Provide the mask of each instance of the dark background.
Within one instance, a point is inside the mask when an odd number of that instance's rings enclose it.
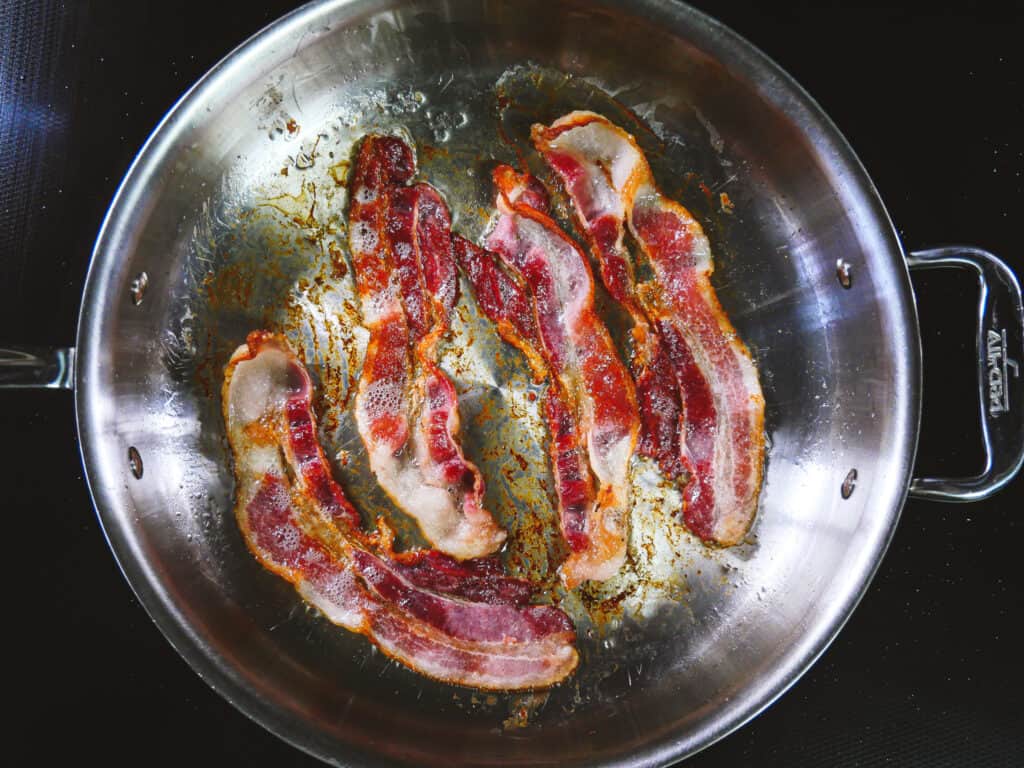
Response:
[[[997,498],[967,507],[908,501],[896,538],[861,606],[831,648],[794,688],[753,723],[691,760],[692,766],[1024,766],[1024,645],[1018,625],[1022,606],[1021,540],[1024,482],[1020,478]],[[6,438],[2,496],[6,666],[4,693],[15,714],[5,721],[7,754],[30,752],[42,764],[98,759],[108,764],[311,765],[316,763],[253,724],[207,688],[168,645],[136,601],[108,551],[82,480],[70,395],[58,392],[1,392],[0,433]],[[0,344],[68,345],[73,341],[79,298],[93,240],[117,184],[149,132],[183,91],[234,46],[295,4],[262,0],[59,3],[52,0],[0,0]],[[765,50],[816,97],[854,147],[875,181],[908,249],[966,241],[994,250],[1024,275],[1022,220],[1024,153],[1024,8],[1004,3],[790,3],[784,2],[695,3]],[[925,411],[918,470],[956,474],[975,472],[980,460],[972,350],[977,289],[966,274],[950,273],[917,279],[925,346]]]

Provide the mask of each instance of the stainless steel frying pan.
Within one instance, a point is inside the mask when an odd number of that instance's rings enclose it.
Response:
[[[283,18],[228,56],[180,101],[150,138],[119,190],[99,236],[83,299],[76,351],[7,350],[0,361],[0,386],[73,387],[88,483],[109,542],[130,584],[167,638],[205,680],[248,715],[298,747],[337,764],[666,765],[719,739],[770,704],[820,655],[854,609],[886,549],[907,493],[945,500],[982,499],[1009,481],[1024,460],[1020,289],[1012,273],[993,255],[968,247],[905,255],[874,188],[850,148],[814,102],[774,64],[733,33],[685,5],[667,2],[407,2],[333,0],[311,4]],[[765,390],[770,451],[758,522],[747,544],[715,554],[680,536],[674,598],[607,625],[580,624],[581,669],[572,681],[544,694],[487,696],[432,683],[390,663],[366,643],[307,612],[288,586],[260,568],[246,551],[231,517],[232,480],[218,404],[219,375],[230,351],[254,326],[282,327],[302,349],[320,387],[323,436],[355,501],[370,514],[388,511],[367,477],[344,402],[364,341],[347,313],[352,281],[342,265],[345,163],[356,138],[367,130],[404,130],[418,143],[422,172],[448,195],[459,231],[477,236],[490,193],[485,175],[496,160],[512,160],[527,124],[575,107],[601,110],[639,134],[663,185],[705,223],[717,255],[716,285],[725,308],[756,357]],[[980,408],[988,459],[982,475],[963,479],[911,479],[920,407],[920,340],[907,266],[967,268],[982,283],[978,345]],[[503,414],[520,405],[525,378],[513,358],[481,362],[503,349],[475,317],[468,297],[453,347],[477,361],[457,370],[469,445],[487,472],[492,500],[517,536],[528,479],[499,480],[508,457],[494,445],[518,445],[543,492],[543,450]]]

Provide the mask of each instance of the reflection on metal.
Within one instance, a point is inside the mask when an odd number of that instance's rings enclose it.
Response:
[[[138,450],[134,446],[130,446],[128,450],[128,460],[129,468],[133,476],[137,479],[141,479],[143,475],[144,470],[141,456]]]
[[[148,274],[143,270],[134,278],[130,285],[129,292],[134,305],[137,306],[141,305],[149,282]]]
[[[841,258],[836,261],[836,272],[837,278],[844,289],[850,289],[852,285],[852,267],[850,263]]]
[[[911,271],[941,268],[957,268],[972,273],[980,289],[977,313],[976,358],[980,419],[985,457],[982,471],[974,476],[954,478],[941,477],[913,478],[909,490],[910,496],[950,502],[969,502],[987,498],[1008,484],[1024,465],[1024,391],[1010,379],[1018,375],[1018,362],[1024,354],[1024,304],[1017,276],[998,257],[982,249],[968,246],[952,246],[911,253],[906,259]]]
[[[51,349],[45,348],[0,348],[0,389],[16,388],[21,389],[72,389],[75,372],[75,347]]]
[[[852,468],[847,474],[841,486],[841,494],[843,499],[849,499],[855,490],[858,473],[856,468]]]

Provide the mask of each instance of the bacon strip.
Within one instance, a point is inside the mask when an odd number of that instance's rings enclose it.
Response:
[[[500,268],[493,255],[458,234],[454,234],[452,240],[456,259],[473,288],[477,304],[495,325],[501,337],[521,351],[526,358],[536,382],[540,382],[548,377],[547,364],[540,352],[541,343],[535,320],[532,294],[519,277]]]
[[[414,172],[413,152],[398,138],[370,135],[361,144],[351,186],[349,234],[356,284],[370,338],[356,398],[356,424],[367,448],[371,468],[385,492],[418,523],[425,537],[437,548],[460,559],[483,556],[499,549],[506,536],[483,506],[484,483],[479,470],[465,458],[455,436],[460,431],[456,391],[434,360],[436,341],[448,326],[448,316],[457,298],[448,213],[439,195],[427,185],[405,186]],[[408,354],[413,343],[415,356]]]
[[[483,506],[484,482],[479,469],[465,457],[454,436],[460,431],[456,389],[437,364],[436,343],[450,325],[449,316],[458,298],[458,279],[452,252],[450,216],[443,200],[434,187],[421,183],[413,186],[396,188],[392,193],[386,227],[390,249],[399,279],[402,301],[409,323],[418,373],[414,390],[419,416],[413,435],[414,454],[422,476],[431,487],[444,489],[461,511],[459,549],[451,553],[466,557],[490,553],[500,547],[506,536]]]
[[[535,320],[534,299],[532,293],[518,277],[502,268],[496,256],[456,234],[453,238],[456,258],[473,288],[478,305],[497,327],[501,336],[520,350],[526,357],[538,382],[548,378],[550,373],[543,355],[540,336]],[[550,432],[550,457],[560,516],[560,525],[564,538],[573,552],[584,552],[588,549],[587,518],[596,503],[596,493],[588,462],[586,447],[574,414],[575,405],[556,378],[552,378],[545,396],[543,413]]]
[[[534,138],[547,163],[559,176],[573,204],[577,220],[599,265],[603,282],[609,293],[630,315],[634,324],[631,331],[632,347],[629,366],[635,382],[641,425],[637,451],[656,461],[665,475],[673,479],[683,477],[686,473],[681,451],[682,407],[679,391],[674,382],[671,364],[657,330],[653,327],[636,294],[636,281],[632,261],[624,243],[626,217],[622,197],[607,194],[606,186],[592,183],[583,166],[572,157],[552,150],[547,146],[541,130],[534,128]]]
[[[671,363],[684,405],[683,450],[693,477],[684,489],[684,517],[690,529],[704,540],[728,546],[742,541],[755,516],[763,469],[764,449],[764,400],[752,359],[721,307],[710,280],[713,265],[709,244],[699,224],[684,207],[664,197],[657,188],[648,163],[633,137],[598,114],[574,111],[549,126],[534,126],[534,144],[563,181],[587,230],[603,254],[625,263],[626,253],[620,241],[624,221],[654,269],[656,284],[637,294],[649,323],[656,328],[660,344]],[[630,269],[621,269],[612,279],[613,285],[631,281]]]
[[[237,521],[249,548],[264,566],[287,580],[332,622],[366,636],[388,655],[416,671],[443,681],[480,688],[510,690],[549,686],[570,675],[578,662],[573,625],[563,612],[551,606],[527,605],[529,584],[501,575],[498,560],[458,562],[440,553],[423,551],[395,554],[391,549],[391,532],[385,527],[374,537],[363,533],[346,512],[339,519],[338,508],[356,513],[330,475],[330,469],[314,438],[310,447],[308,425],[315,430],[310,379],[282,337],[255,331],[231,358],[225,374],[223,397],[225,422],[235,462]],[[315,476],[328,492],[325,498],[303,479]]]
[[[552,436],[552,458],[560,501],[563,533],[571,551],[561,570],[563,582],[570,588],[585,580],[605,580],[618,571],[625,558],[629,493],[627,471],[639,428],[634,384],[618,358],[610,337],[593,306],[593,280],[587,258],[549,216],[546,192],[535,178],[518,174],[508,166],[500,166],[493,171],[501,217],[486,243],[530,289],[541,354],[557,381],[557,389],[546,399],[545,410]],[[590,477],[577,456],[585,445],[587,462],[599,486],[591,504],[585,491]]]

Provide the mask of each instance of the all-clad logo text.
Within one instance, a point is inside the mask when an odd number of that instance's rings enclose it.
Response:
[[[1007,336],[1005,328],[1000,333],[990,328],[987,333],[987,359],[989,402],[989,411],[991,416],[996,417],[1001,413],[1009,411],[1009,379],[1008,375],[1011,369],[1015,379],[1019,376],[1019,363],[1007,357]]]

